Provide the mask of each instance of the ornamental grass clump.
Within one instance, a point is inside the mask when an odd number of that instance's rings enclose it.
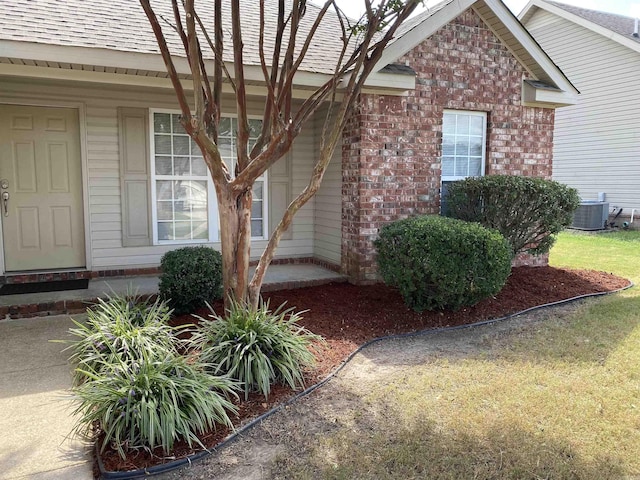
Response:
[[[158,300],[152,303],[140,301],[138,297],[115,296],[104,300],[100,299],[98,304],[87,310],[87,321],[83,323],[74,320],[75,328],[70,328],[70,333],[76,338],[69,347],[72,352],[69,360],[78,367],[74,370],[74,384],[78,385],[87,380],[84,371],[98,371],[113,364],[139,362],[146,359],[153,360],[162,359],[170,355],[176,355],[181,347],[181,342],[176,335],[176,328],[169,326],[170,312],[165,302]]]
[[[509,244],[500,233],[485,228],[478,224],[437,216],[419,216],[398,221],[385,225],[374,243],[378,253],[377,259],[380,273],[385,283],[398,288],[406,304],[415,311],[446,309],[456,310],[464,306],[471,306],[486,298],[496,294],[503,288],[511,270],[511,250]]]
[[[76,433],[94,435],[99,441],[100,453],[110,444],[124,460],[130,450],[143,449],[150,451],[160,446],[164,454],[169,454],[177,439],[184,439],[191,447],[194,443],[204,447],[197,435],[212,429],[218,424],[233,428],[227,412],[237,412],[229,398],[236,386],[230,379],[211,376],[205,370],[205,366],[181,356],[171,354],[161,359],[143,358],[135,362],[101,360],[82,372],[85,382],[72,390],[80,404],[73,413],[78,416],[75,428]]]
[[[238,302],[233,302],[223,318],[212,312],[209,319],[201,319],[200,328],[194,335],[193,340],[200,350],[200,360],[209,365],[213,374],[220,375],[227,375],[237,381],[244,390],[246,399],[250,391],[257,391],[268,397],[273,383],[280,382],[288,385],[294,389],[304,386],[302,368],[314,365],[315,357],[309,349],[314,341],[322,341],[321,337],[298,325],[302,312],[294,312],[293,308],[285,309],[283,304],[274,311],[270,311],[268,302],[262,302],[257,309]]]

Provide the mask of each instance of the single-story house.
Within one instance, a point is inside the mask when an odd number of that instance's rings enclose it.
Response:
[[[1,218],[0,275],[15,275],[36,272],[78,271],[95,276],[153,271],[166,251],[192,244],[220,245],[214,189],[198,150],[179,126],[177,104],[150,27],[137,0],[4,0],[0,31],[0,195],[8,194]],[[380,60],[350,120],[318,195],[301,210],[279,246],[276,259],[318,262],[341,270],[357,283],[375,279],[373,242],[381,224],[416,213],[438,213],[442,183],[471,175],[506,174],[551,177],[555,109],[576,103],[578,91],[501,0],[447,0],[406,22]],[[253,214],[254,254],[260,253],[274,224],[293,195],[305,185],[314,164],[322,118],[320,114],[298,138],[287,159],[275,165],[255,187]],[[332,71],[336,48],[335,28],[321,27],[318,39],[296,80],[296,94],[302,99]],[[265,96],[256,51],[258,42],[244,38],[251,109],[260,116]],[[232,90],[225,85],[224,96],[228,109],[220,144],[232,159],[235,139]],[[242,4],[246,35],[257,35],[258,3],[248,0]],[[185,58],[177,60],[178,71],[189,85]],[[171,18],[169,1],[154,2]],[[180,42],[168,29],[172,48]],[[309,3],[307,16],[317,7]],[[277,2],[267,2],[269,12]]]
[[[611,207],[623,208],[622,217],[629,217],[633,209],[640,213],[640,99],[640,36],[638,32],[638,21],[630,17],[542,0],[532,0],[520,14],[521,20],[536,40],[567,75],[581,92],[580,103],[558,110],[556,117],[556,129],[554,149],[553,178],[577,188],[584,200],[597,200],[599,192],[604,192]]]

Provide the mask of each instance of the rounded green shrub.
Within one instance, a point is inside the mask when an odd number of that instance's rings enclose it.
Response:
[[[222,256],[218,251],[206,246],[181,248],[165,253],[161,260],[161,271],[159,289],[161,298],[167,301],[170,306],[177,314],[190,313],[206,304],[220,298],[222,294]]]
[[[511,250],[509,244],[498,232],[487,229],[480,225],[438,216],[419,216],[398,221],[385,225],[375,243],[378,253],[377,259],[380,273],[385,283],[398,288],[408,306],[417,311],[440,309],[454,309],[475,304],[483,299],[496,294],[503,288],[511,269]]]
[[[446,214],[451,217],[471,222],[476,222],[486,227],[499,231],[509,242],[515,255],[524,252],[535,255],[548,253],[555,240],[555,235],[572,223],[574,212],[578,208],[580,200],[577,190],[555,181],[529,177],[504,175],[492,175],[478,178],[469,178],[451,183],[447,186],[446,203]]]
[[[193,341],[200,351],[200,361],[211,366],[211,372],[216,375],[226,375],[235,380],[244,388],[245,399],[251,391],[257,391],[267,397],[270,392],[271,385],[276,382],[285,383],[294,389],[304,385],[302,372],[303,368],[314,364],[315,358],[309,348],[313,341],[323,339],[296,323],[300,320],[300,313],[294,312],[292,308],[286,309],[282,305],[274,311],[270,311],[268,303],[263,303],[256,309],[241,303],[233,301],[225,316],[221,317],[212,312],[209,319],[201,319],[199,330],[193,335]]]

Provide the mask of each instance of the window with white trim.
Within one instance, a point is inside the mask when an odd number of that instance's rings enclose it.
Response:
[[[180,113],[154,110],[151,114],[152,128],[152,177],[154,238],[157,243],[195,243],[219,241],[217,205],[213,182],[198,146],[185,131],[180,123]],[[252,212],[252,238],[261,238],[265,237],[266,185],[264,175],[254,183]],[[237,122],[235,118],[225,117],[220,122],[219,147],[223,158],[232,171],[235,167],[237,136]],[[259,134],[261,121],[251,120],[250,148]]]
[[[482,112],[460,111],[446,110],[443,116],[442,141],[442,182],[459,180],[472,176],[483,176],[485,171],[486,120],[486,113]]]

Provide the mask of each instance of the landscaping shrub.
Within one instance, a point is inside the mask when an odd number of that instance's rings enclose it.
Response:
[[[201,246],[182,248],[165,253],[161,260],[161,271],[159,289],[161,298],[165,299],[177,314],[189,313],[203,306],[208,302],[221,298],[222,292],[222,258],[220,252],[208,247]]]
[[[573,215],[580,202],[577,190],[555,181],[519,176],[491,175],[486,177],[472,178],[450,183],[447,188],[446,202],[448,216],[466,221],[477,222],[486,227],[497,230],[509,241],[514,254],[524,252],[536,255],[547,253],[555,241],[555,235],[572,223]]]
[[[221,317],[212,312],[209,319],[202,319],[199,331],[194,334],[194,342],[201,350],[201,361],[211,366],[211,373],[227,375],[240,383],[247,397],[250,391],[260,391],[266,398],[270,392],[271,385],[276,382],[284,382],[292,388],[303,386],[302,368],[313,365],[315,359],[309,348],[312,341],[322,339],[296,323],[301,318],[299,313],[294,312],[293,308],[285,309],[283,304],[274,311],[270,311],[268,303],[262,303],[256,311],[244,304],[233,302],[225,317]]]
[[[74,412],[78,417],[74,431],[81,434],[102,433],[100,449],[101,453],[107,445],[112,445],[124,459],[128,450],[141,448],[150,449],[160,446],[165,454],[169,454],[176,440],[184,438],[191,447],[194,442],[204,447],[196,435],[213,428],[217,423],[232,427],[227,411],[236,412],[234,405],[227,399],[235,386],[229,379],[213,377],[204,371],[204,366],[177,355],[170,355],[160,360],[143,358],[136,362],[100,361],[94,369],[88,368],[82,373],[88,380],[72,390],[80,403]]]
[[[99,299],[99,303],[87,311],[87,321],[83,323],[74,320],[75,328],[70,328],[70,333],[76,338],[69,348],[72,352],[69,360],[78,366],[74,373],[74,384],[78,385],[86,381],[85,370],[99,372],[102,367],[122,362],[127,363],[139,362],[146,359],[153,360],[161,359],[172,354],[176,354],[180,346],[180,342],[174,333],[176,329],[166,324],[171,316],[167,304],[157,299],[154,303],[142,302],[136,297],[113,296],[105,300]]]
[[[407,305],[417,311],[440,309],[457,309],[463,306],[469,306],[498,293],[504,285],[511,269],[511,253],[509,245],[499,233],[476,224],[438,216],[419,216],[398,221],[385,225],[380,232],[379,239],[375,241],[379,270],[385,283],[398,288]]]

